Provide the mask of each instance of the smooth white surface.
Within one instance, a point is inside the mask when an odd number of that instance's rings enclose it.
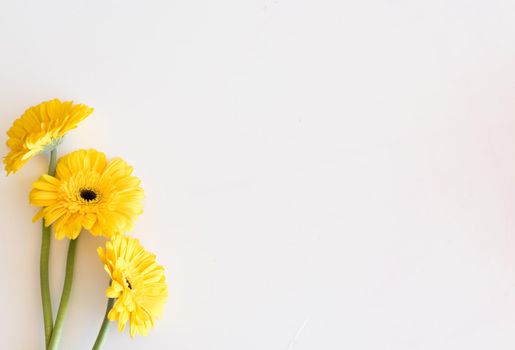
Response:
[[[512,1],[233,0],[205,1],[4,1],[0,3],[0,130],[2,135],[26,107],[51,98],[73,99],[95,107],[95,113],[68,136],[61,152],[94,146],[112,156],[122,156],[133,165],[146,190],[145,211],[134,234],[166,265],[171,292],[165,315],[149,337],[132,340],[112,327],[104,349],[212,349],[217,350],[412,349],[514,349],[515,339],[515,5]],[[26,200],[30,185],[46,168],[46,159],[41,155],[15,176],[0,179],[0,252],[1,300],[0,349],[38,349],[43,340],[38,277],[39,225],[29,222],[35,211]],[[104,313],[107,278],[94,251],[104,240],[84,234],[79,245],[76,278],[61,349],[90,349]],[[61,289],[66,241],[52,245],[52,275],[54,307]]]

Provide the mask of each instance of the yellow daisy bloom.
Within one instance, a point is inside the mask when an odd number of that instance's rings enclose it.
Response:
[[[42,175],[32,186],[32,190],[29,196],[31,205],[43,207],[32,220],[36,221],[44,217],[46,226],[53,224],[55,235],[57,239],[69,238],[74,239],[78,236],[82,228],[89,230],[93,235],[102,235],[108,237],[112,235],[132,230],[135,217],[142,213],[143,190],[140,186],[140,180],[136,177],[131,175],[133,168],[120,158],[116,158],[108,162],[104,153],[92,149],[75,151],[61,158],[57,163],[56,176]]]
[[[97,251],[106,271],[111,279],[111,284],[106,291],[106,296],[117,299],[108,314],[108,319],[112,321],[118,321],[118,328],[121,333],[125,329],[126,322],[130,321],[130,334],[133,338],[136,333],[146,336],[154,324],[156,319],[161,317],[164,304],[168,296],[168,289],[165,279],[164,268],[156,263],[156,257],[144,249],[137,239],[122,235],[113,236],[106,244],[106,249],[99,247]]]
[[[93,109],[83,104],[75,104],[71,101],[60,102],[57,98],[49,101],[41,103],[26,110],[22,116],[15,120],[12,126],[7,133],[8,138],[7,145],[11,151],[4,158],[5,169],[8,175],[17,171],[30,159],[41,152],[53,150],[60,142],[63,136],[69,131],[77,127],[78,123],[80,122],[92,113]]]

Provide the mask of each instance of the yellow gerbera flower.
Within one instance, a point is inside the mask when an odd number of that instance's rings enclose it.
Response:
[[[107,318],[112,321],[118,321],[118,328],[122,333],[127,322],[130,321],[130,334],[133,338],[135,334],[146,335],[153,326],[156,319],[161,317],[164,304],[168,296],[168,289],[165,279],[164,268],[156,264],[156,257],[144,249],[137,239],[122,235],[113,236],[106,244],[106,249],[98,247],[98,253],[104,267],[111,279],[111,285],[106,291],[106,295],[110,298],[117,298]]]
[[[133,168],[120,158],[116,158],[108,162],[104,153],[94,150],[78,150],[63,157],[58,161],[55,177],[48,175],[42,175],[39,180],[33,183],[30,195],[30,204],[43,207],[33,219],[34,222],[44,217],[46,226],[54,223],[54,231],[57,239],[69,238],[74,239],[78,236],[82,228],[86,228],[93,234],[109,237],[114,234],[121,233],[132,230],[135,217],[142,213],[143,190],[140,186],[140,180],[136,177],[131,175]]]
[[[75,104],[71,101],[62,102],[56,98],[27,109],[24,114],[15,121],[7,133],[8,137],[7,145],[11,150],[4,158],[5,169],[8,175],[17,171],[31,158],[41,152],[51,150],[59,144],[63,136],[69,131],[77,127],[78,123],[80,122],[92,113],[93,109],[83,104]]]

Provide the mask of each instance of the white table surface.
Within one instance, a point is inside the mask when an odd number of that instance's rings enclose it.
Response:
[[[138,1],[5,1],[0,2],[0,131],[2,135],[26,107],[54,97],[86,103],[96,108],[94,114],[68,136],[60,152],[93,147],[131,162],[146,191],[145,212],[133,232],[167,269],[171,295],[163,318],[149,336],[132,340],[112,326],[104,349],[249,350],[388,349],[499,350],[515,348],[515,4],[511,1],[298,0]],[[1,278],[0,349],[40,349],[43,338],[38,273],[40,226],[30,222],[36,210],[28,205],[29,185],[46,169],[46,159],[41,155],[14,176],[0,178],[0,274]],[[84,233],[78,247],[76,278],[62,344],[64,350],[90,349],[105,309],[104,289],[108,280],[94,251],[104,240]],[[66,240],[52,245],[52,289],[55,307],[61,289]]]

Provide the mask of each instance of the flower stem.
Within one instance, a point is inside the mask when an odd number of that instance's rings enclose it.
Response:
[[[57,159],[57,147],[56,147],[51,151],[50,156],[50,158],[48,174],[52,176],[54,176],[56,171]]]
[[[65,315],[68,307],[71,290],[73,279],[75,256],[77,242],[80,236],[73,240],[70,240],[68,250],[66,266],[65,278],[62,292],[61,299],[55,324],[52,334],[50,342],[48,348],[50,350],[56,350],[58,347],[61,335],[64,322]]]
[[[97,338],[93,347],[92,350],[100,350],[104,341],[105,337],[107,333],[109,322],[108,316],[109,312],[113,306],[115,298],[108,298],[107,306],[104,318],[100,329]]]
[[[45,336],[45,345],[48,345],[53,331],[53,319],[50,293],[49,278],[49,259],[51,240],[51,227],[46,227],[44,219],[42,220],[42,238],[40,258],[40,284],[42,301]],[[57,148],[55,148],[51,151],[50,156],[48,174],[52,176],[55,175],[57,156]]]

